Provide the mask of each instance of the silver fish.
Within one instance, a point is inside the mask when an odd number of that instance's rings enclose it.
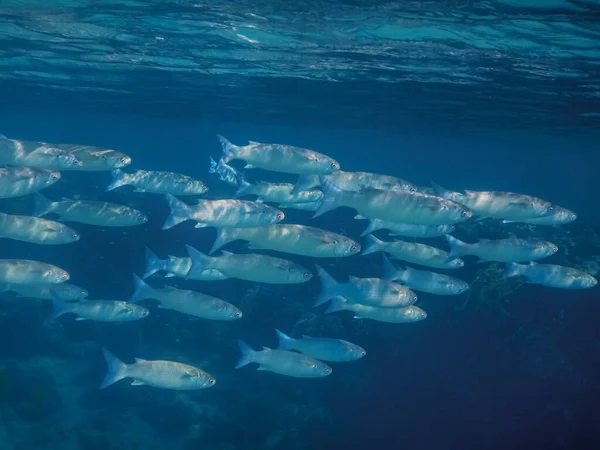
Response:
[[[200,195],[207,192],[208,188],[202,181],[194,179],[188,176],[171,172],[138,170],[133,173],[126,173],[119,169],[112,170],[112,180],[106,191],[109,191],[125,185],[130,185],[134,187],[136,192],[145,192],[161,194],[168,194],[180,196],[195,195]]]
[[[42,285],[12,284],[0,285],[0,292],[16,292],[18,297],[33,298],[48,300],[53,300],[55,297],[65,301],[69,301],[85,299],[88,295],[88,291],[78,286],[66,283],[60,284],[40,284]]]
[[[43,169],[39,169],[20,167],[11,167],[7,168],[0,168],[0,198],[10,198],[22,196],[30,194],[51,186],[60,180],[61,176],[59,172],[51,171]]]
[[[292,203],[288,204],[280,203],[278,206],[279,209],[287,209],[285,208],[301,210],[310,211],[314,212],[318,210],[321,204],[321,201],[314,201],[316,202],[296,203]]]
[[[447,259],[449,261],[464,255],[474,255],[480,258],[479,262],[497,261],[498,262],[524,262],[538,260],[552,255],[558,251],[558,247],[553,243],[539,239],[524,239],[512,238],[492,240],[486,239],[480,239],[477,243],[471,244],[466,243],[448,235],[446,238],[451,248],[450,254]]]
[[[53,170],[60,171],[82,166],[82,161],[75,156],[66,151],[54,147],[50,144],[42,142],[26,141],[21,141],[7,138],[4,136],[0,135],[0,163],[14,166]]]
[[[533,219],[522,220],[522,222],[529,224],[540,225],[561,225],[571,223],[577,219],[577,215],[573,212],[565,208],[560,207],[556,206],[554,212],[550,215]],[[516,221],[507,220],[503,220],[503,223],[512,223]]]
[[[382,322],[397,323],[411,323],[423,320],[427,317],[427,313],[423,310],[415,305],[411,305],[403,307],[389,308],[383,308],[352,303],[341,297],[334,298],[325,312],[326,314],[339,311],[347,310],[355,313],[354,319],[369,319]]]
[[[132,378],[134,381],[130,384],[133,386],[140,386],[145,385],[160,388],[185,391],[203,389],[214,386],[216,382],[215,378],[211,375],[193,366],[171,361],[151,361],[135,358],[135,363],[131,364],[125,364],[105,349],[103,349],[104,356],[108,367],[107,373],[99,389],[103,389],[124,378]]]
[[[223,159],[221,158],[218,163],[210,156],[210,164],[209,173],[218,175],[219,180],[223,181],[228,184],[234,186],[238,186],[241,175],[232,167],[223,162]]]
[[[378,219],[370,219],[367,228],[360,234],[363,236],[385,228],[390,231],[390,236],[397,237],[428,238],[441,236],[452,233],[455,229],[454,225],[417,225],[398,223],[385,221]],[[355,217],[355,218],[359,219],[363,216]]]
[[[294,192],[301,191],[320,186],[325,179],[341,189],[348,191],[358,191],[366,187],[370,187],[383,190],[417,191],[416,186],[412,183],[397,177],[366,172],[348,172],[339,170],[329,174],[323,175],[305,175],[300,177],[295,187]]]
[[[71,243],[79,240],[80,236],[75,230],[61,223],[35,217],[4,214],[0,212],[0,238],[5,238],[39,244],[54,245]]]
[[[213,281],[222,280],[227,278],[224,274],[214,269],[208,269],[191,274],[189,272],[192,266],[192,261],[190,257],[185,258],[173,256],[169,256],[164,260],[159,259],[150,249],[146,248],[146,268],[142,278],[145,279],[157,272],[162,271],[166,271],[166,277],[176,277],[204,281]]]
[[[329,338],[316,338],[304,335],[299,339],[295,339],[275,329],[278,339],[278,349],[285,350],[295,350],[319,360],[323,361],[340,362],[345,362],[357,360],[365,356],[366,352],[364,348],[344,340]]]
[[[42,262],[22,259],[2,259],[0,262],[0,284],[18,284],[27,285],[54,284],[63,283],[69,280],[70,276],[66,271],[56,266]]]
[[[248,195],[253,195],[257,196],[259,201],[288,204],[297,203],[311,203],[320,201],[324,194],[319,190],[304,190],[299,192],[293,193],[294,185],[287,183],[272,183],[261,181],[251,184],[242,177],[237,191],[233,198],[237,198]]]
[[[236,366],[236,369],[251,363],[259,363],[258,370],[271,372],[282,375],[299,378],[318,378],[327,376],[331,374],[332,370],[329,366],[322,362],[303,354],[285,350],[274,350],[267,347],[263,347],[262,351],[255,351],[242,341],[237,341],[242,354]]]
[[[135,304],[128,303],[124,301],[98,300],[90,300],[84,299],[74,302],[67,302],[57,297],[53,297],[53,309],[50,320],[54,321],[62,315],[71,313],[78,316],[75,320],[79,321],[84,320],[107,322],[127,322],[139,320],[148,316],[149,312],[147,309]]]
[[[53,144],[53,147],[67,151],[75,156],[82,162],[81,166],[74,167],[69,170],[88,171],[107,171],[122,168],[131,164],[131,157],[123,153],[110,149],[92,146],[68,144]]]
[[[598,281],[591,275],[585,272],[575,269],[557,265],[543,264],[532,262],[526,264],[506,263],[506,268],[503,276],[506,278],[516,276],[522,276],[526,278],[527,283],[538,284],[555,288],[570,289],[581,289],[592,288],[598,284]]]
[[[297,174],[327,174],[341,169],[339,163],[330,157],[314,151],[288,145],[258,143],[251,140],[247,146],[236,146],[223,137],[218,135],[220,141],[223,148],[223,161],[227,163],[238,158],[246,162],[245,169],[260,168],[277,172]]]

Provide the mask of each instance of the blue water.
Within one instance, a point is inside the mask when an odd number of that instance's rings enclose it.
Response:
[[[507,190],[539,196],[578,213],[577,222],[559,227],[531,227],[484,222],[461,227],[456,235],[465,239],[543,236],[561,249],[547,261],[597,272],[600,259],[600,186],[596,174],[600,161],[600,4],[595,1],[299,1],[45,1],[5,0],[0,3],[0,133],[15,139],[103,146],[127,153],[133,160],[132,169],[177,171],[206,181],[215,196],[230,197],[233,190],[208,174],[208,157],[220,155],[217,133],[241,145],[249,140],[291,144],[320,151],[339,160],[344,170],[393,174],[425,187],[434,181],[450,189]],[[380,448],[440,449],[523,448],[568,449],[598,448],[600,373],[599,289],[567,291],[500,280],[500,265],[478,264],[468,256],[466,267],[452,274],[472,283],[471,292],[457,297],[418,296],[428,319],[409,325],[356,320],[347,312],[326,315],[311,306],[320,286],[316,279],[304,285],[260,286],[238,280],[217,282],[171,281],[174,286],[201,291],[230,301],[245,311],[243,320],[226,323],[206,321],[151,307],[151,315],[142,321],[117,325],[60,319],[58,325],[47,324],[50,303],[3,294],[0,303],[0,450],[59,449],[138,449],[209,450]],[[161,232],[169,208],[160,196],[121,189],[105,194],[110,173],[68,173],[44,194],[53,199],[75,196],[132,205],[149,214],[151,220],[141,227],[104,229],[74,223],[83,238],[75,245],[53,247],[3,240],[0,258],[38,258],[69,270],[72,280],[90,291],[90,298],[126,299],[133,292],[132,275],[143,273],[145,245],[161,256],[185,256],[185,243],[207,252],[216,236],[213,229],[196,230],[189,223]],[[274,327],[294,335],[332,336],[354,342],[368,349],[364,360],[335,366],[333,375],[322,379],[295,379],[235,366],[239,353],[235,340],[243,339],[256,348],[275,345]],[[187,394],[119,383],[99,392],[106,368],[100,349],[104,346],[129,362],[133,357],[174,360],[198,366],[217,377],[216,387]],[[286,222],[309,224],[357,238],[365,225],[342,208],[310,221],[310,213],[288,210]],[[382,275],[380,253],[323,262],[335,277]],[[31,197],[0,201],[0,212],[31,212]],[[253,178],[291,181],[295,178],[256,171]],[[310,267],[315,261],[290,257]],[[244,251],[239,241],[228,249]],[[446,248],[442,238],[431,243]]]

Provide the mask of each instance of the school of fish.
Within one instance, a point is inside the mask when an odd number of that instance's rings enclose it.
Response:
[[[310,302],[316,307],[327,304],[324,312],[351,311],[355,318],[392,323],[412,323],[427,319],[427,313],[417,305],[419,292],[442,296],[457,296],[469,290],[468,282],[435,270],[451,270],[465,266],[461,256],[475,255],[483,262],[505,262],[504,277],[522,276],[530,283],[565,289],[582,289],[596,287],[597,279],[577,269],[537,262],[559,251],[555,244],[540,239],[516,238],[464,242],[450,235],[461,222],[488,218],[508,223],[519,222],[537,225],[562,225],[576,220],[577,214],[540,198],[512,192],[488,191],[449,191],[433,183],[434,195],[422,192],[411,182],[391,175],[342,171],[339,162],[324,154],[297,146],[251,142],[239,146],[218,135],[223,151],[218,161],[210,157],[209,172],[230,187],[230,198],[199,199],[209,188],[200,180],[182,174],[159,171],[128,171],[132,157],[115,150],[91,146],[16,140],[0,135],[0,198],[34,196],[35,206],[30,216],[0,214],[0,237],[43,245],[67,245],[80,240],[77,223],[103,227],[134,227],[148,222],[148,214],[124,205],[76,198],[49,200],[40,191],[61,181],[61,171],[112,171],[112,180],[105,191],[131,186],[135,192],[164,196],[171,212],[163,225],[163,231],[192,220],[197,228],[214,227],[218,234],[211,247],[204,252],[187,245],[188,258],[169,256],[162,260],[146,247],[146,270],[142,275],[131,274],[134,293],[127,299],[88,299],[88,290],[71,283],[69,272],[48,262],[25,259],[0,259],[0,291],[52,301],[51,322],[65,315],[74,315],[76,320],[119,322],[139,321],[151,314],[152,305],[207,320],[230,321],[243,319],[243,311],[230,302],[200,292],[177,289],[166,284],[168,278],[227,282],[230,278],[268,284],[302,284],[318,277],[321,292]],[[275,329],[278,347],[255,350],[239,339],[240,358],[235,368],[258,363],[258,370],[298,378],[319,378],[332,374],[331,364],[359,360],[367,355],[364,347],[333,337],[300,336],[295,338]],[[179,390],[205,389],[215,385],[217,379],[203,370],[180,362],[136,359],[131,365],[123,362],[106,349],[102,349],[108,368],[100,389],[126,378],[134,385]],[[343,206],[357,211],[356,219],[368,219],[367,227],[357,239],[307,225],[286,223],[285,209],[298,209],[315,218]],[[383,272],[379,278],[362,278],[352,275],[339,281],[322,267],[321,259],[355,257],[377,252],[383,253]],[[249,182],[244,171],[233,168],[231,161],[245,163],[244,170],[258,169],[297,176],[297,183]],[[223,250],[231,241],[246,241],[250,252],[238,253]],[[414,241],[444,236],[448,244],[447,250]],[[313,267],[306,267],[289,259],[289,254],[314,258]],[[164,274],[160,286],[145,280],[160,272]],[[372,234],[381,230],[388,230],[385,241]],[[262,254],[264,250],[276,252],[277,256]],[[187,202],[177,197],[197,197]]]

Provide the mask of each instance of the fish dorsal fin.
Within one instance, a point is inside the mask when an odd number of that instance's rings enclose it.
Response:
[[[232,252],[226,251],[225,250],[221,250],[221,255],[224,256],[231,256],[236,255]]]
[[[262,351],[269,352],[273,351],[272,350],[271,348],[264,346],[262,347]]]
[[[248,141],[250,145],[258,145],[261,143],[256,141],[250,140]]]
[[[465,194],[469,195],[473,195],[477,192],[476,191],[468,190],[464,190]]]
[[[138,380],[134,380],[131,384],[133,386],[141,386],[146,384]]]
[[[352,282],[360,281],[361,279],[361,278],[350,275],[349,277],[349,281]]]
[[[244,169],[253,169],[256,167],[251,164],[246,164],[244,167]]]
[[[134,358],[135,362],[138,363],[142,363],[147,362],[147,360],[140,358]]]
[[[61,197],[61,201],[75,201],[72,198],[66,197]]]
[[[367,219],[367,218],[359,214],[358,213],[355,217],[354,215],[354,219],[359,220]]]

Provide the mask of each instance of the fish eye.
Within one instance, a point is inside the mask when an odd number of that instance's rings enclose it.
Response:
[[[44,272],[43,276],[46,277],[48,277],[52,275],[52,271],[48,270],[49,271]]]
[[[358,249],[356,245],[352,245],[351,247],[351,251],[354,252],[356,252]]]
[[[337,164],[338,163],[333,162],[329,165],[333,168],[336,168]]]
[[[548,207],[547,210],[549,212],[553,212],[555,209],[556,208],[552,205]]]
[[[412,298],[415,303],[418,299],[417,295],[414,295]]]
[[[327,375],[328,374],[332,372],[332,369],[328,367],[326,370]]]
[[[411,192],[415,192],[417,191],[416,187],[412,187],[408,190]]]
[[[311,273],[309,272],[304,272],[303,277],[307,279],[311,277]]]
[[[59,179],[59,174],[57,173],[52,173],[51,178],[54,180]]]
[[[65,273],[63,273],[60,278],[62,280],[67,281],[69,278],[69,274]]]
[[[240,318],[242,317],[242,313],[240,311],[236,311],[234,314],[234,315],[236,318]]]
[[[123,164],[124,164],[128,161],[127,160],[125,157],[121,157],[123,158],[120,158],[120,162]]]
[[[209,384],[214,385],[216,383],[216,379],[214,378],[210,378],[209,380]]]
[[[72,233],[72,238],[75,240],[79,240],[80,238],[79,234],[77,233]]]
[[[140,221],[145,221],[147,220],[147,216],[143,214],[138,214],[137,219]]]
[[[468,216],[469,213],[467,212],[469,211],[463,210],[461,214],[463,217]]]
[[[558,251],[558,247],[556,246],[552,246],[552,250],[553,252],[557,252]]]
[[[312,365],[311,363],[311,368],[317,368],[317,364],[313,363]]]
[[[284,218],[284,214],[281,212],[277,214],[277,218],[282,220]]]
[[[105,160],[109,159],[108,158],[106,154],[102,154],[101,157],[101,159]]]

